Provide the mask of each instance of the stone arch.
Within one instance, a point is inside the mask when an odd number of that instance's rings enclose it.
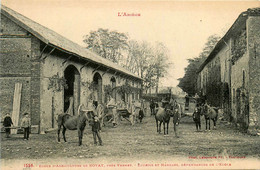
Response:
[[[97,103],[102,103],[102,79],[101,75],[97,72],[96,72],[93,77],[93,82],[95,87],[93,91],[94,96],[93,100],[94,100],[96,106],[99,104]]]
[[[80,73],[77,68],[73,65],[69,65],[65,68],[64,73],[64,77],[66,81],[66,85],[64,88],[64,112],[68,112],[70,114],[75,115],[77,114],[77,110],[80,103]]]

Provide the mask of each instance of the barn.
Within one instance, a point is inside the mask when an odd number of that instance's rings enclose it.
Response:
[[[79,105],[87,102],[89,98],[93,99],[96,103],[106,103],[108,95],[112,95],[117,101],[122,100],[129,102],[140,98],[142,79],[124,68],[91,52],[85,48],[69,40],[55,32],[8,8],[2,5],[1,8],[1,29],[0,38],[1,42],[0,81],[1,90],[0,95],[0,106],[2,118],[6,113],[10,113],[16,125],[19,126],[22,114],[26,112],[30,113],[31,123],[37,128],[39,133],[51,128],[55,128],[57,126],[55,118],[58,114],[63,113],[68,109],[69,105],[73,103],[73,114],[77,114],[77,109]]]
[[[260,80],[260,60],[259,56],[260,52],[260,8],[251,8],[240,14],[232,26],[216,45],[208,57],[199,69],[197,81],[197,91],[202,96],[206,96],[207,102],[214,106],[220,107],[224,109],[226,119],[234,123],[242,129],[247,131],[253,134],[257,134],[260,130],[259,126],[260,118],[260,86],[259,88]]]

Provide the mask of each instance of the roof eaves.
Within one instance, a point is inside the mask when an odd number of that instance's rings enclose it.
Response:
[[[215,56],[214,54],[219,47],[224,43],[225,43],[225,41],[234,30],[237,25],[236,23],[238,23],[241,18],[249,16],[246,14],[248,14],[247,11],[245,11],[241,13],[232,25],[227,32],[217,43],[213,49],[208,56],[206,60],[202,63],[197,72],[198,73],[200,73],[204,68]]]
[[[7,7],[2,5],[1,9],[1,13],[8,18],[24,29],[31,33],[33,35],[46,44],[54,47],[65,52],[73,55],[78,57],[92,62],[117,71],[117,72],[121,72],[121,73],[135,78],[141,80],[143,80],[144,79],[132,73],[124,68],[119,68],[122,66],[117,65],[117,67],[112,67],[111,65],[115,64],[108,60],[105,61],[105,59],[90,51],[88,51],[85,49],[84,51],[95,58],[96,57],[100,59],[100,61],[95,61],[90,58],[88,58],[84,56],[82,56],[74,52],[63,48],[57,44],[54,44],[44,37],[39,33],[33,29],[29,26],[25,25],[26,21],[19,21],[24,19],[23,18],[27,19],[36,24],[39,24],[32,20],[12,10]],[[22,16],[22,18],[17,19],[16,17],[10,14],[9,13],[8,11],[9,9],[12,14],[12,11],[16,15]],[[72,43],[78,45],[77,43],[71,42]],[[41,25],[43,27],[46,29],[49,29],[45,27]],[[66,40],[71,41],[69,40],[64,37]],[[103,64],[106,63],[108,64]]]
[[[56,45],[51,43],[48,43],[49,46],[59,49],[59,50],[69,54],[77,57],[81,59],[89,61],[96,64],[102,65],[103,67],[110,68],[116,71],[129,76],[133,77],[137,79],[143,80],[144,79],[140,77],[135,75],[132,72],[132,74],[124,72],[120,70],[113,67],[111,67],[102,63],[98,62],[95,61],[85,57],[82,57],[82,56],[75,53],[71,52]]]

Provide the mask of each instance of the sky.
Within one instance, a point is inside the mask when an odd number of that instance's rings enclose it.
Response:
[[[184,69],[187,65],[187,59],[197,57],[202,50],[209,36],[215,34],[223,36],[234,22],[241,12],[245,11],[249,8],[260,7],[260,1],[141,1],[107,1],[71,0],[2,0],[2,4],[43,25],[51,29],[69,39],[85,47],[83,40],[83,36],[100,28],[104,28],[120,32],[127,33],[131,39],[153,43],[158,42],[163,42],[170,52],[169,62],[174,64],[168,70],[168,75],[160,80],[160,86],[178,86],[178,79],[184,76]],[[140,14],[140,16],[117,16],[123,12],[133,14]]]

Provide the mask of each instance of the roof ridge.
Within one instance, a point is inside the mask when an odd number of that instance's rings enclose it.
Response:
[[[93,62],[101,64],[114,69],[115,70],[123,72],[125,74],[127,74],[137,78],[142,79],[141,78],[125,68],[121,66],[120,65],[100,56],[97,54],[87,49],[73,41],[54,31],[47,27],[42,25],[23,15],[4,5],[1,5],[1,13],[3,11],[12,17],[19,22],[18,25],[22,27],[27,27],[23,29],[25,29],[31,33],[42,41],[47,44],[52,44],[64,50],[75,54],[92,61]]]

